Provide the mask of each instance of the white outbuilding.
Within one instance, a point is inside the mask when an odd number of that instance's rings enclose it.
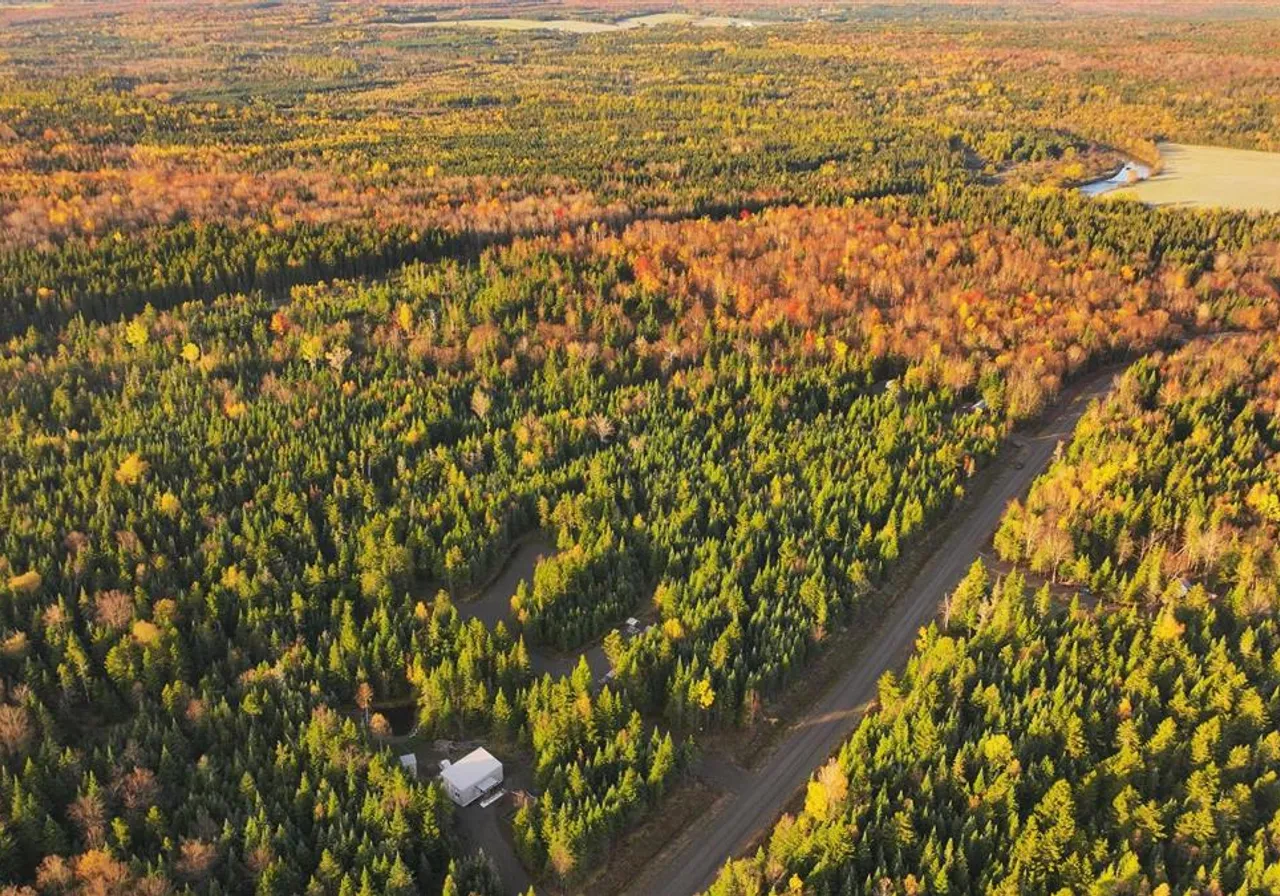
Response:
[[[447,794],[458,806],[466,806],[501,783],[503,779],[503,767],[501,762],[483,748],[478,748],[462,758],[443,769],[440,776]]]

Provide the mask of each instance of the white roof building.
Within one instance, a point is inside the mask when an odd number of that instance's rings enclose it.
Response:
[[[404,754],[399,756],[399,763],[409,774],[416,778],[418,773],[417,766],[417,758],[415,753]]]
[[[440,776],[447,794],[458,805],[465,806],[495,787],[503,781],[503,767],[501,762],[483,748],[478,748],[441,771]]]

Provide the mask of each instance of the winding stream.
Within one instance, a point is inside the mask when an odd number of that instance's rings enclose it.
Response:
[[[1151,168],[1139,162],[1130,160],[1118,171],[1109,178],[1085,184],[1079,188],[1081,193],[1088,196],[1098,196],[1151,178]]]

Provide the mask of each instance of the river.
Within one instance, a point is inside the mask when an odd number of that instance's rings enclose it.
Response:
[[[1097,196],[1147,180],[1151,177],[1151,169],[1143,164],[1132,160],[1127,162],[1113,175],[1107,179],[1091,182],[1080,187],[1080,192],[1088,196]]]

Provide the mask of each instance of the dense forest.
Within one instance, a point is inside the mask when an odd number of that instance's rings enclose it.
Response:
[[[964,498],[1016,429],[1046,412],[1073,380],[1109,364],[1137,363],[995,538],[1007,577],[978,567],[921,653],[759,857],[728,870],[717,890],[939,891],[1079,889],[1089,882],[1249,891],[1274,887],[1274,662],[1277,350],[1266,335],[1280,325],[1280,218],[1240,211],[1163,209],[1084,198],[1072,188],[1132,157],[1159,164],[1158,137],[1280,148],[1280,27],[1272,20],[1166,20],[1105,29],[1071,18],[950,11],[737,29],[661,27],[587,35],[421,29],[405,4],[0,5],[0,891],[7,896],[70,894],[496,894],[506,890],[428,771],[457,744],[484,742],[503,758],[522,792],[501,821],[504,841],[540,891],[579,892],[679,790],[711,737],[752,729],[763,706],[801,683],[834,634],[869,611],[905,558]],[[512,556],[532,539],[549,549],[486,620],[477,608]],[[1052,830],[1068,804],[1080,807],[1071,830]],[[416,754],[420,778],[396,758]]]
[[[1089,412],[1064,456],[1036,484],[1026,504],[1012,507],[996,540],[1002,552],[1029,562],[1002,575],[979,561],[947,602],[943,623],[925,635],[901,680],[891,674],[881,680],[878,706],[841,751],[810,783],[801,813],[783,818],[755,857],[729,865],[710,892],[721,895],[771,892],[845,893],[1270,892],[1279,887],[1280,741],[1274,726],[1280,695],[1274,584],[1278,435],[1274,416],[1280,348],[1273,338],[1197,343],[1170,356],[1142,360],[1126,373],[1111,396]],[[1095,590],[1063,589],[1037,577],[1061,568],[1095,585]]]
[[[1275,417],[1280,391],[1280,359],[1272,341],[1225,339],[1198,350],[1141,362],[1122,382],[1111,401],[1083,421],[1070,448],[1037,485],[1025,504],[1013,504],[995,539],[996,548],[1005,559],[1025,562],[1033,572],[1087,587],[1125,603],[1142,604],[1158,596],[1172,582],[1200,581],[1241,617],[1265,616],[1277,608],[1276,536],[1280,520],[1280,489]]]

